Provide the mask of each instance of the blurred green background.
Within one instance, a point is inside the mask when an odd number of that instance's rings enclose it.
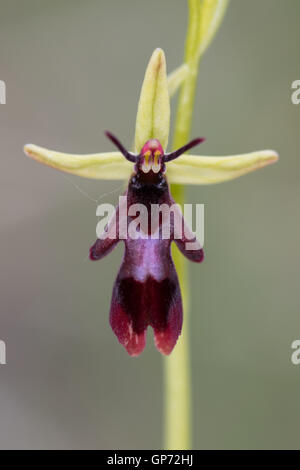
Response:
[[[69,152],[86,153],[112,149],[103,133],[104,128],[112,130],[128,145],[132,142],[138,96],[146,64],[154,48],[158,46],[165,49],[169,71],[181,63],[187,16],[187,2],[178,0],[40,1],[0,0],[0,79],[5,80],[7,88],[7,105],[0,105],[1,302],[0,337],[7,344],[7,365],[0,367],[0,448],[109,448],[161,448],[163,403],[162,356],[155,350],[150,330],[146,351],[138,358],[130,358],[112,333],[108,320],[111,291],[122,255],[122,245],[100,263],[87,261],[88,248],[96,238],[96,205],[82,195],[70,181],[78,185],[94,198],[103,195],[102,201],[115,203],[122,190],[119,182],[97,182],[63,175],[28,159],[22,153],[23,143],[30,142]],[[194,415],[194,447],[198,449],[299,448],[300,401],[300,367],[291,363],[291,341],[300,339],[299,188],[300,159],[298,154],[300,107],[291,103],[291,82],[300,78],[300,2],[296,0],[232,0],[222,27],[201,63],[192,136],[203,135],[208,139],[201,147],[201,154],[223,155],[269,148],[277,149],[282,159],[275,165],[223,185],[188,188],[188,202],[205,203],[205,262],[200,266],[190,264],[192,297],[192,364]]]

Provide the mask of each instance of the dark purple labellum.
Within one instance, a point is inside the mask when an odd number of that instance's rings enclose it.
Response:
[[[139,155],[128,152],[115,137],[107,133],[109,137],[128,160],[135,163],[135,170],[129,181],[128,188],[125,194],[126,210],[122,207],[118,206],[113,217],[109,223],[106,232],[107,236],[112,228],[116,228],[116,237],[99,238],[90,249],[90,259],[95,260],[101,259],[113,249],[120,240],[124,238],[121,234],[121,227],[127,227],[135,217],[128,215],[127,209],[134,204],[142,204],[147,208],[149,216],[149,227],[151,223],[151,206],[164,204],[175,209],[172,215],[169,239],[162,237],[163,223],[161,216],[158,226],[159,237],[154,239],[150,237],[134,239],[128,235],[124,240],[125,250],[123,260],[114,285],[110,313],[110,324],[118,339],[132,357],[139,355],[145,347],[147,326],[151,326],[154,331],[155,345],[160,352],[167,355],[171,353],[181,332],[182,326],[182,303],[180,289],[177,275],[171,255],[171,241],[175,242],[182,253],[191,261],[199,262],[203,260],[204,253],[200,245],[187,227],[181,213],[170,194],[169,187],[164,174],[166,162],[178,157],[184,152],[203,141],[203,139],[196,139],[182,148],[170,154],[165,154],[159,142],[155,138],[147,142]],[[181,239],[174,237],[175,220],[183,226]],[[193,242],[197,246],[192,250],[186,249],[186,242]]]

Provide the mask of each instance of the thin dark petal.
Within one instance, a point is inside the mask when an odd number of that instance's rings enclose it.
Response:
[[[146,331],[148,326],[153,327],[156,347],[163,354],[170,354],[176,343],[182,327],[182,304],[178,282],[176,277],[173,279],[165,279],[159,282],[150,277],[144,282],[138,282],[131,277],[123,279],[118,278],[114,286],[110,316],[110,324],[119,341],[126,349],[131,356],[137,356],[142,352],[145,346],[146,338]]]

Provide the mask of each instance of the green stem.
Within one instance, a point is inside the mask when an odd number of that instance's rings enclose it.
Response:
[[[174,350],[170,356],[165,359],[165,449],[190,449],[192,445],[191,432],[191,390],[190,357],[189,318],[189,294],[188,271],[185,260],[175,247],[173,253],[182,293],[184,313],[184,324],[182,333]],[[201,4],[199,0],[189,0],[189,20],[185,51],[185,62],[189,68],[189,73],[182,86],[178,101],[173,148],[177,148],[185,144],[190,136],[195,92],[199,61],[198,54],[196,50],[200,27],[201,9]],[[173,185],[172,194],[177,203],[183,205],[185,200],[185,192],[183,186]]]

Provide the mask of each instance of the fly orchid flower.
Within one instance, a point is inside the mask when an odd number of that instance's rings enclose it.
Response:
[[[175,202],[171,196],[168,183],[191,184],[208,184],[226,181],[275,162],[278,157],[274,151],[268,150],[233,156],[217,157],[187,155],[186,152],[203,141],[201,137],[170,153],[166,152],[168,142],[170,115],[169,95],[176,88],[173,77],[167,78],[165,57],[162,49],[155,49],[147,68],[141,92],[137,114],[134,152],[128,151],[115,136],[108,132],[106,134],[119,151],[85,155],[75,155],[60,153],[30,144],[23,147],[28,156],[56,169],[89,178],[121,180],[130,178],[125,197],[128,207],[136,203],[142,203],[148,208],[153,204],[164,204],[174,207]],[[136,239],[129,236],[125,239],[125,254],[113,290],[110,314],[110,323],[119,341],[132,356],[139,355],[145,347],[146,331],[148,326],[153,327],[156,347],[162,353],[167,355],[172,351],[180,334],[182,326],[182,306],[181,295],[177,276],[171,255],[170,245],[173,240],[181,252],[190,260],[200,263],[203,259],[203,250],[199,243],[194,239],[178,208],[173,218],[179,218],[185,229],[181,238],[174,237],[174,226],[171,227],[171,235],[169,239],[165,239],[161,236],[162,224],[158,226],[159,238],[142,238]],[[105,237],[99,237],[90,250],[90,259],[99,260],[111,251],[122,237],[119,236],[120,224],[128,225],[133,218],[127,213],[120,219],[121,207],[117,207],[106,229]],[[186,249],[186,240],[194,241],[195,246],[193,250]],[[108,236],[116,226],[116,236]]]

